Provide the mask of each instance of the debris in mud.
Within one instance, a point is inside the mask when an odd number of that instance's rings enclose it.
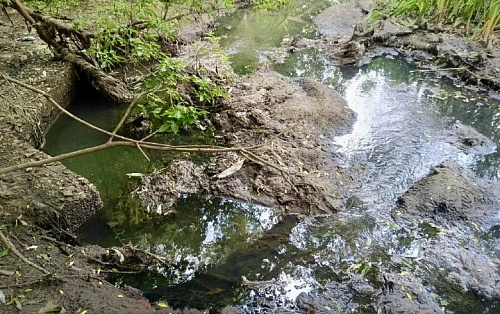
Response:
[[[164,215],[170,213],[173,206],[177,201],[178,197],[182,194],[191,194],[200,193],[204,190],[208,189],[208,178],[204,173],[204,167],[195,165],[192,161],[173,161],[167,168],[162,171],[141,178],[141,186],[135,191],[144,204],[147,211],[153,213]]]

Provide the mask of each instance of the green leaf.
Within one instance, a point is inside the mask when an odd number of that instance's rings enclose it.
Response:
[[[169,125],[165,123],[166,124],[162,124],[158,130],[159,133],[165,132],[169,129]]]
[[[177,134],[179,131],[179,127],[177,123],[173,122],[171,124],[171,129],[174,134]]]
[[[2,258],[8,255],[10,251],[10,248],[6,247],[8,248],[4,248],[1,252],[0,250],[0,258]]]

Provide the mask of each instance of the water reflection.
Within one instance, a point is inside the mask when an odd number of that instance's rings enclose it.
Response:
[[[275,64],[272,68],[278,72],[289,77],[305,77],[314,78],[327,86],[334,87],[340,86],[343,80],[343,76],[340,68],[334,65],[323,56],[321,51],[314,49],[306,49],[295,53],[284,60],[284,62]]]
[[[430,168],[447,159],[452,159],[474,170],[480,175],[492,178],[498,178],[499,154],[495,153],[488,156],[469,154],[460,151],[446,142],[445,137],[451,127],[458,121],[477,128],[480,132],[498,143],[498,128],[490,127],[499,125],[498,118],[485,105],[479,115],[477,106],[450,97],[442,101],[429,96],[444,88],[450,94],[457,90],[455,87],[429,80],[404,61],[384,58],[375,60],[368,66],[360,70],[355,77],[345,82],[345,97],[351,107],[358,115],[351,133],[336,139],[341,151],[349,158],[360,158],[367,161],[372,167],[361,193],[363,199],[376,203],[391,204],[399,194],[406,190],[414,181],[427,174]]]
[[[225,198],[213,198],[208,200],[202,197],[194,195],[185,195],[178,202],[174,213],[164,218],[147,219],[139,225],[118,225],[112,229],[117,241],[123,243],[132,243],[137,246],[148,250],[182,266],[177,268],[160,271],[165,277],[170,278],[169,285],[182,282],[191,279],[196,272],[201,272],[209,266],[223,262],[229,255],[236,251],[240,251],[250,247],[256,239],[260,238],[264,232],[272,228],[278,221],[279,216],[273,209],[260,205],[244,203]],[[87,242],[91,241],[87,237]]]
[[[179,202],[174,215],[160,219],[147,217],[139,205],[123,195],[123,185],[117,189],[118,193],[104,192],[122,199],[110,212],[108,219],[90,225],[87,231],[87,242],[105,244],[133,243],[178,263],[178,267],[160,270],[137,277],[118,277],[119,281],[140,288],[153,300],[166,298],[175,307],[217,308],[229,304],[243,303],[243,310],[255,312],[277,309],[297,310],[294,300],[299,293],[321,289],[335,281],[341,282],[339,270],[368,271],[367,265],[381,266],[393,256],[406,258],[418,255],[422,241],[432,238],[432,226],[413,226],[400,228],[387,216],[395,198],[417,179],[426,174],[429,168],[448,158],[455,159],[483,176],[499,179],[500,158],[498,152],[487,156],[467,155],[445,142],[445,133],[458,120],[474,127],[499,145],[500,141],[500,111],[498,103],[475,96],[465,98],[447,97],[441,99],[428,96],[445,94],[454,95],[459,89],[433,80],[401,60],[379,59],[359,70],[340,68],[327,61],[317,50],[305,50],[294,54],[273,68],[284,74],[293,77],[311,77],[342,91],[350,106],[358,115],[351,133],[336,139],[336,143],[347,160],[362,160],[367,162],[366,180],[362,188],[353,192],[361,197],[367,205],[327,217],[308,220],[298,223],[292,216],[278,222],[277,212],[262,206],[242,203],[222,198],[207,200],[194,196],[184,197]],[[307,15],[296,8],[286,13],[265,13],[248,11],[230,18],[221,28],[228,36],[225,43],[236,67],[243,70],[258,64],[259,50],[278,46],[284,37],[296,34],[314,35],[307,23]],[[75,167],[81,165],[98,174],[108,169],[123,176],[125,167],[117,162],[134,163],[143,156],[110,157],[108,166],[98,166],[103,157],[95,155],[94,159],[75,161]],[[239,286],[242,274],[250,280],[276,280],[279,289],[249,292]],[[133,220],[133,224],[119,223],[111,229],[107,224],[114,219],[120,222]],[[460,234],[460,230],[453,230],[461,239],[471,239],[472,235]],[[131,165],[129,172],[142,172],[142,168]],[[97,183],[105,191],[112,182]],[[70,132],[55,129],[54,133],[75,134]],[[66,139],[62,142],[73,143],[76,139]],[[87,106],[81,114],[92,111]],[[81,134],[77,140],[89,138]],[[84,175],[86,170],[75,170]],[[140,219],[131,219],[141,213]],[[96,117],[109,115],[97,113]]]
[[[222,45],[230,56],[230,61],[235,72],[242,75],[249,74],[257,68],[262,57],[262,52],[272,47],[279,47],[283,39],[291,36],[300,35],[310,38],[314,37],[318,34],[311,22],[312,17],[328,6],[339,1],[327,0],[308,1],[301,0],[297,1],[293,1],[282,9],[277,11],[269,10],[246,10],[233,14],[222,22],[216,33],[216,34],[225,36]]]

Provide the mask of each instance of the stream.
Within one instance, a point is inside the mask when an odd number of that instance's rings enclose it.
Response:
[[[278,63],[270,61],[267,56],[278,49],[284,39],[299,35],[313,39],[317,35],[311,21],[313,16],[333,2],[329,1],[296,1],[278,12],[248,10],[234,14],[222,22],[216,33],[225,36],[222,44],[238,74],[247,75],[264,63],[274,70],[290,78],[304,77],[313,78],[340,92],[357,116],[350,133],[335,138],[331,144],[342,157],[336,161],[345,167],[360,162],[366,165],[364,185],[351,192],[354,196],[343,211],[328,216],[312,217],[300,221],[294,217],[283,217],[272,208],[222,197],[204,199],[194,195],[183,195],[176,206],[177,213],[161,219],[151,218],[129,194],[137,186],[137,178],[130,174],[148,173],[161,168],[174,156],[152,154],[154,161],[150,163],[136,149],[116,148],[64,161],[66,166],[96,184],[105,203],[104,210],[82,227],[79,234],[83,242],[108,246],[131,242],[177,262],[180,267],[134,276],[115,275],[111,280],[138,288],[152,301],[165,300],[174,308],[219,309],[233,304],[248,313],[265,313],[273,310],[298,311],[304,303],[322,307],[324,311],[373,313],[371,294],[382,286],[374,278],[383,273],[423,272],[432,265],[419,264],[419,252],[427,241],[437,240],[437,227],[423,223],[398,225],[390,215],[398,198],[432,168],[447,160],[452,160],[483,178],[497,182],[500,178],[500,152],[493,146],[486,152],[466,152],[449,143],[447,135],[457,122],[472,127],[500,147],[500,103],[481,94],[436,78],[396,56],[379,57],[359,68],[339,67],[325,58],[320,50],[306,49],[289,55]],[[424,288],[448,313],[500,313],[500,300],[454,291],[431,276]],[[46,153],[54,155],[105,142],[108,138],[61,116],[47,133]],[[82,93],[69,108],[72,113],[110,131],[125,108],[110,105],[88,93]],[[211,143],[210,134],[201,133],[164,138],[169,143]],[[447,231],[463,243],[474,245],[476,237],[451,226]],[[241,284],[242,275],[250,280],[273,281],[257,290],[246,290]],[[482,249],[498,257],[498,248],[486,241]],[[496,228],[486,235],[497,243],[500,235]]]

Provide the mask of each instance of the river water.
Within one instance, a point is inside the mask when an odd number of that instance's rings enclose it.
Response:
[[[362,161],[366,164],[367,179],[359,190],[353,191],[359,201],[352,208],[330,216],[307,219],[299,223],[292,217],[281,218],[273,209],[219,197],[207,201],[196,196],[183,196],[176,207],[183,215],[172,215],[164,219],[150,219],[130,194],[138,179],[127,177],[131,173],[147,173],[161,167],[170,157],[156,156],[156,162],[148,163],[137,150],[120,148],[79,157],[64,162],[69,168],[88,178],[97,185],[105,202],[105,210],[82,228],[81,238],[88,243],[111,245],[130,242],[179,262],[179,268],[148,273],[147,277],[117,276],[112,280],[140,288],[152,300],[166,300],[174,307],[220,308],[235,303],[247,312],[266,312],[273,308],[297,310],[295,299],[302,292],[317,291],[338,280],[335,269],[345,269],[357,265],[370,271],[367,265],[381,265],[393,255],[412,256],[417,241],[398,241],[394,224],[389,215],[397,198],[432,167],[447,159],[454,160],[485,178],[497,181],[500,177],[500,156],[498,149],[489,155],[467,154],[448,143],[445,135],[457,121],[473,127],[500,146],[500,103],[480,94],[438,79],[408,63],[392,56],[378,58],[360,68],[338,67],[322,56],[321,50],[307,49],[288,56],[279,63],[270,62],[266,55],[279,48],[283,39],[297,34],[312,38],[317,36],[311,23],[312,17],[332,1],[297,1],[279,12],[248,11],[236,13],[223,22],[217,34],[227,36],[222,42],[237,72],[245,76],[264,62],[278,72],[290,77],[312,77],[339,91],[358,117],[350,133],[334,139],[332,144],[343,156],[340,161],[347,167],[351,163]],[[46,152],[54,155],[104,142],[108,139],[73,122],[61,116],[47,134]],[[80,99],[69,109],[75,114],[105,128],[112,129],[124,108],[114,107],[89,97]],[[479,313],[499,309],[475,296],[451,304],[449,308],[459,313],[465,301]],[[280,283],[271,290],[249,291],[240,285],[242,275],[254,280],[273,280]],[[209,134],[197,134],[193,136],[173,138],[170,142],[207,143]],[[436,290],[442,299],[449,301],[443,293]],[[356,300],[359,305],[370,301]]]

